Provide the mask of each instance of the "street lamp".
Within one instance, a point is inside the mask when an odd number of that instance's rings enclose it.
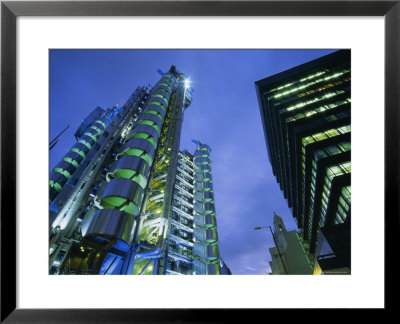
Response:
[[[279,246],[277,243],[275,235],[273,231],[272,230],[271,226],[265,226],[263,227],[255,227],[254,230],[258,230],[266,228],[269,228],[271,232],[273,239],[273,240],[278,251],[278,254],[282,263],[285,273],[286,274],[288,274],[287,270],[283,261],[283,259],[280,251]]]

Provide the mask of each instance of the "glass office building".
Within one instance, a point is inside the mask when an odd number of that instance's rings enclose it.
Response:
[[[173,65],[151,89],[139,86],[122,107],[115,107],[105,110],[99,107],[92,111],[74,134],[77,142],[50,173],[49,274],[136,274],[140,275],[179,274],[222,274],[219,253],[209,155],[209,147],[197,141],[195,154],[179,151],[180,139],[184,113],[191,103],[191,90],[184,74],[177,71]]]
[[[274,174],[285,197],[305,241],[310,255],[317,263],[319,258],[328,256],[318,255],[317,243],[321,227],[328,230],[337,225],[345,223],[350,227],[351,195],[351,123],[350,50],[341,50],[258,81],[255,83],[270,163]],[[347,238],[343,248],[350,256],[350,240],[348,235],[343,235]],[[330,257],[335,257],[335,252]]]

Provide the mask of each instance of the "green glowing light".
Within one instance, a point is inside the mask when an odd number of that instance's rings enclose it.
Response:
[[[96,120],[95,122],[100,123],[104,128],[105,129],[107,127],[105,123],[104,122],[100,120]]]
[[[148,141],[152,144],[155,149],[157,145],[157,144],[155,140],[152,136],[148,134],[143,132],[138,132],[140,133],[136,133],[130,138],[140,138],[144,139]]]
[[[132,215],[132,214],[136,214],[138,210],[137,207],[134,203],[130,202],[125,198],[116,196],[109,196],[111,197],[106,197],[101,200],[101,204],[104,208],[113,209],[118,209]]]
[[[165,83],[161,83],[160,86],[164,86],[167,87],[171,92],[171,87],[169,85]]]
[[[91,145],[87,142],[86,141],[81,139],[81,140],[78,141],[78,142],[83,144],[84,145],[90,150],[91,149]]]
[[[96,142],[97,141],[97,137],[92,134],[88,132],[87,132],[83,134],[90,137]]]
[[[168,104],[168,103],[167,99],[163,96],[159,94],[156,94],[152,96],[152,98],[156,98],[157,97],[162,99],[166,104],[167,106]]]
[[[79,163],[78,165],[78,162],[68,157],[64,157],[63,160],[64,161],[65,161],[71,164],[76,167],[78,167]]]
[[[97,131],[99,133],[96,135],[100,135],[102,132],[102,130],[101,130],[97,127],[93,125],[93,126],[90,127],[90,129],[93,129]]]
[[[151,166],[151,158],[149,154],[142,150],[137,148],[130,148],[132,149],[128,149],[122,153],[124,154],[122,155],[137,156],[143,159],[144,160]]]
[[[151,110],[147,110],[143,113],[146,114],[151,114],[156,115],[162,122],[163,120],[163,119],[162,115],[158,112],[154,110],[150,109]]]
[[[54,188],[59,192],[60,192],[62,188],[61,185],[56,182],[52,180],[49,181],[50,186]]]
[[[85,153],[82,151],[76,148],[72,148],[71,151],[74,152],[78,153],[80,155],[84,158],[85,158]]]
[[[68,171],[61,168],[54,168],[53,171],[61,174],[68,179],[71,175]]]
[[[166,90],[162,88],[158,88],[157,91],[161,91],[162,92],[167,96],[169,96],[169,94]]]
[[[147,125],[151,126],[156,129],[156,130],[160,135],[160,129],[156,123],[150,120],[143,120],[138,123],[142,125]]]
[[[160,102],[156,101],[153,101],[148,104],[151,105],[153,104],[156,105],[160,107],[165,111],[166,111],[166,107],[163,106]]]
[[[147,181],[145,177],[137,172],[136,170],[128,169],[119,169],[113,173],[113,177],[118,178],[122,178],[129,179],[135,182],[140,185],[144,190],[147,184]]]

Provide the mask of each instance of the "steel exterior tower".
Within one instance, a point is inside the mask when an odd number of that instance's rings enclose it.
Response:
[[[137,89],[121,109],[112,109],[107,113],[97,108],[84,122],[75,134],[78,142],[54,170],[50,178],[50,194],[56,190],[57,194],[51,195],[50,220],[50,273],[112,273],[131,274],[134,268],[135,260],[150,257],[158,263],[152,273],[158,273],[157,268],[163,251],[168,227],[168,208],[172,199],[172,190],[184,110],[190,105],[191,100],[184,75],[173,66],[150,91],[144,87]],[[152,197],[163,190],[164,194],[162,202],[153,202]]]
[[[104,110],[98,107],[84,120],[75,134],[77,142],[53,170],[50,176],[50,248],[49,268],[51,274],[213,274],[221,274],[215,217],[212,195],[211,178],[207,146],[199,143],[195,154],[202,152],[198,159],[187,152],[179,152],[180,138],[184,112],[191,102],[191,93],[185,75],[179,72],[172,66],[152,88],[138,87],[123,107]],[[186,214],[179,202],[191,206],[190,212]],[[191,254],[183,252],[184,246],[189,247]],[[188,168],[182,164],[183,155],[188,164]]]
[[[178,156],[178,163],[174,191],[170,226],[167,274],[221,274],[221,268],[222,262],[219,251],[217,230],[216,215],[214,201],[211,170],[210,148],[206,145],[196,141],[197,149],[193,155],[186,151],[180,152]]]
[[[351,97],[350,82],[351,78],[350,67],[350,50],[341,50],[256,82],[256,87],[270,162],[275,176],[302,233],[311,257],[315,257],[317,262],[325,256],[319,255],[320,248],[316,248],[321,228],[336,235],[325,235],[336,239],[341,244],[331,244],[340,247],[341,251],[331,252],[330,259],[345,254],[348,261],[346,267],[350,268],[350,238],[349,234],[351,203],[351,141],[351,122],[350,113]]]

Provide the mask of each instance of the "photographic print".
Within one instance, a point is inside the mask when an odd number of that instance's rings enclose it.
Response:
[[[350,214],[351,208],[351,50],[345,49],[49,49],[49,275],[318,275],[351,274]]]

